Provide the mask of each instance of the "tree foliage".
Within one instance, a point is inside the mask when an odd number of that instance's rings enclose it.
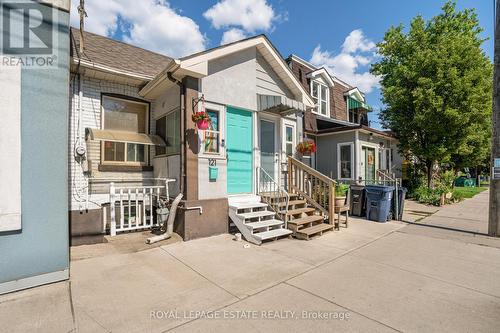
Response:
[[[442,12],[426,22],[420,15],[412,20],[407,33],[402,25],[390,28],[386,33],[383,41],[378,44],[380,60],[372,66],[371,72],[381,77],[382,100],[386,107],[381,112],[381,119],[384,127],[391,129],[399,140],[401,152],[410,154],[426,165],[429,185],[431,181],[432,169],[435,162],[475,166],[485,160],[490,148],[492,100],[492,63],[480,47],[484,40],[480,38],[481,28],[474,10],[468,9],[457,11],[454,1],[448,1],[442,8]]]

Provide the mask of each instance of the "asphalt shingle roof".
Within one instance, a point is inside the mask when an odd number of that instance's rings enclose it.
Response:
[[[80,35],[80,29],[71,27],[71,56],[76,59],[78,58],[115,69],[129,72],[140,75],[154,77],[164,69],[172,60],[172,58],[128,44],[95,34],[84,31],[84,52],[81,56],[79,55]]]

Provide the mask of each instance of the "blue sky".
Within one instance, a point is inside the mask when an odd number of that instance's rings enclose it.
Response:
[[[377,87],[377,79],[368,72],[375,51],[374,44],[380,41],[388,27],[402,23],[405,27],[415,15],[421,14],[426,19],[438,14],[444,1],[430,0],[360,0],[356,1],[324,0],[295,1],[287,0],[221,0],[217,1],[157,0],[86,0],[86,10],[89,15],[86,21],[86,30],[107,35],[155,51],[176,57],[181,56],[259,33],[266,33],[284,57],[293,53],[317,65],[325,66],[337,76],[367,92],[367,100],[377,111],[380,107],[380,93]],[[457,0],[457,8],[475,8],[483,31],[483,38],[491,38],[483,44],[484,52],[493,60],[493,0]],[[79,23],[76,13],[77,0],[73,0],[72,25]],[[369,116],[373,127],[378,127],[376,111]]]

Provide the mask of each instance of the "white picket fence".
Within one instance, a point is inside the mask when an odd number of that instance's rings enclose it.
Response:
[[[110,184],[109,191],[110,213],[110,235],[114,236],[119,232],[144,229],[148,229],[159,225],[159,219],[154,212],[156,206],[156,202],[162,193],[162,189],[165,189],[165,196],[169,198],[168,183],[174,180],[167,180],[165,186],[136,186],[116,187],[112,181]]]

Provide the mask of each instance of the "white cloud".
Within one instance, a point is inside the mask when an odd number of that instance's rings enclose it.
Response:
[[[124,21],[129,29],[123,37],[125,42],[173,57],[179,57],[203,50],[206,45],[206,38],[200,31],[199,26],[191,19],[176,12],[166,0],[87,0],[85,7],[88,16],[85,21],[85,30],[102,35],[110,35],[120,29],[119,22]],[[79,18],[77,8],[79,4],[79,0],[72,0],[71,24],[79,28]]]
[[[322,50],[320,44],[315,48],[311,57],[310,62],[314,65],[320,67],[324,67],[333,75],[349,84],[357,87],[362,91],[369,94],[373,89],[379,85],[379,78],[369,72],[367,68],[364,68],[364,71],[360,71],[360,67],[367,67],[372,61],[376,54],[376,45],[364,36],[362,30],[357,29],[351,32],[346,38],[343,44],[341,53],[334,55],[330,51]]]
[[[236,40],[243,36],[254,33],[259,30],[264,31],[270,31],[273,27],[273,23],[282,17],[276,14],[272,6],[265,0],[221,0],[202,14],[204,17],[211,22],[212,26],[217,29],[229,28],[229,30],[225,31],[222,38],[221,44]]]
[[[360,29],[356,29],[351,32],[346,38],[342,46],[342,51],[346,53],[354,53],[358,51],[358,50],[364,52],[370,51],[374,50],[376,46],[374,42],[368,39],[363,35],[363,31]]]
[[[237,28],[231,28],[223,33],[221,44],[221,45],[226,44],[237,41],[243,39],[247,37],[246,33],[242,30]]]
[[[230,26],[240,26],[245,30],[249,32],[253,32],[257,30],[269,30],[271,27],[273,22],[276,18],[273,8],[268,4],[266,0],[222,0],[210,8],[203,14],[206,19],[210,20],[213,26],[217,29]]]

